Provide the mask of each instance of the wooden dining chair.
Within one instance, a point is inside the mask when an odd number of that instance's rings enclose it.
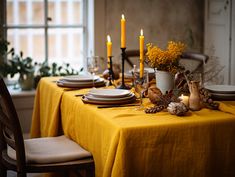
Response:
[[[139,63],[139,57],[140,55],[139,50],[126,50],[126,56],[125,61],[128,63],[131,68],[133,68],[133,65],[135,65]],[[143,52],[145,53],[148,51],[146,50]]]
[[[189,70],[191,74],[197,73],[201,73],[202,84],[203,82],[204,84],[204,66],[207,62],[209,58],[207,55],[201,53],[189,52],[183,52],[180,59],[180,65],[184,66],[186,70]]]
[[[180,64],[186,68],[186,69],[190,70],[191,73],[195,72],[199,72],[203,73],[204,65],[208,60],[210,58],[206,55],[201,53],[189,52],[183,52],[180,58]],[[139,59],[138,61],[139,54],[139,50],[126,50],[126,61],[132,69],[133,67],[133,65],[137,63],[138,65]],[[146,53],[147,51],[145,50],[144,52]]]
[[[204,64],[206,64],[209,58],[207,55],[201,53],[189,52],[183,52],[181,56],[180,63],[180,64],[185,66],[185,68],[190,69],[192,73],[195,72],[202,72],[203,74]]]
[[[86,172],[85,176],[94,176],[94,171],[95,167],[93,159],[91,153],[87,151],[80,146],[76,143],[65,136],[38,138],[24,140],[19,120],[12,100],[8,90],[2,78],[0,78],[0,153],[1,151],[0,160],[0,177],[7,177],[7,170],[12,170],[16,172],[18,177],[26,177],[26,173],[38,173],[57,172],[61,173],[65,175],[68,174],[68,171],[74,171],[79,177],[81,171]]]

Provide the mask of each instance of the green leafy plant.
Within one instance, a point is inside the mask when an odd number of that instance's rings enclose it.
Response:
[[[61,65],[60,65],[56,63],[55,62],[50,65],[49,66],[47,62],[39,63],[33,63],[33,59],[30,57],[24,57],[22,52],[18,55],[15,54],[14,48],[9,49],[9,47],[8,47],[10,43],[6,40],[0,39],[0,76],[5,77],[9,74],[12,78],[15,74],[19,73],[21,79],[25,76],[29,74],[33,76],[35,72],[34,81],[35,79],[35,85],[37,85],[37,83],[40,79],[42,77],[55,76],[76,75],[83,71],[83,67],[78,70],[73,69],[69,63],[65,63]]]
[[[66,64],[59,65],[56,63],[55,62],[50,65],[47,64],[47,62],[42,62],[44,63],[35,63],[35,64],[37,67],[37,71],[36,75],[38,75],[42,77],[49,76],[58,76],[73,75],[77,75],[84,70],[83,69],[82,67],[80,70],[76,70],[71,67],[69,63],[64,63]]]
[[[36,88],[38,83],[42,77],[57,76],[73,75],[77,75],[84,70],[82,69],[84,68],[80,68],[80,70],[77,70],[73,69],[69,63],[64,63],[66,64],[59,65],[56,63],[55,62],[50,65],[47,64],[47,62],[42,62],[44,63],[35,63],[37,72],[36,70],[35,81],[35,85],[34,87]]]
[[[16,73],[23,74],[33,73],[34,71],[34,66],[32,62],[33,61],[32,58],[28,57],[23,58],[23,52],[20,52],[20,55],[16,55],[14,51],[14,48],[8,49],[8,45],[11,44],[5,40],[1,39],[0,42],[0,57],[1,55],[0,64],[0,72],[1,76],[6,77],[9,73],[12,78]]]
[[[11,65],[8,61],[7,59],[10,55],[11,58],[14,54],[14,50],[12,47],[9,51],[8,45],[10,44],[6,40],[0,39],[0,76],[5,77],[9,74],[13,77],[14,76],[14,72],[10,69],[12,69]]]
[[[34,73],[34,71],[35,67],[33,63],[33,59],[29,57],[24,58],[23,56],[23,52],[20,52],[20,55],[15,55],[12,57],[13,58],[7,61],[10,62],[11,66],[11,70],[12,74],[20,73],[19,74],[21,75],[26,74],[26,75],[30,73]]]

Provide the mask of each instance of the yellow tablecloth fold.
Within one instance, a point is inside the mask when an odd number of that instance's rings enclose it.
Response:
[[[34,102],[34,109],[32,119],[31,129],[31,133],[30,134],[32,138],[41,137],[55,136],[58,135],[59,131],[60,119],[59,120],[60,112],[60,103],[62,95],[64,91],[64,88],[61,88],[57,86],[55,81],[58,80],[58,77],[51,77],[47,78],[42,78],[39,83],[36,92],[36,94]]]
[[[225,101],[227,102],[219,102],[219,110],[224,112],[234,114],[235,116],[235,102],[233,101],[234,102],[230,101]]]

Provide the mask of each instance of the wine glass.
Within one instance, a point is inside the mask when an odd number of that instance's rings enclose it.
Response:
[[[95,88],[95,82],[94,78],[95,79],[94,77],[97,72],[98,72],[99,68],[99,67],[98,63],[101,57],[97,56],[90,56],[92,57],[87,57],[87,67],[88,73],[89,71],[92,76],[93,88]]]
[[[140,77],[140,75],[139,71],[137,71],[133,72],[134,78],[134,86],[137,98],[139,98],[140,102],[140,104],[139,108],[136,109],[140,110],[144,108],[142,103],[143,95],[147,88],[148,88],[149,78],[148,71],[146,70],[145,69],[142,77]]]

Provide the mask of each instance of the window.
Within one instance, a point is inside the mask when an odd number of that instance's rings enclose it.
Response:
[[[24,56],[29,56],[38,62],[48,61],[48,63],[56,62],[57,63],[70,63],[74,67],[79,67],[84,66],[84,64],[88,49],[87,34],[89,30],[87,26],[88,2],[87,0],[4,0],[5,11],[3,13],[5,18],[3,21],[3,32],[5,33],[5,37],[15,49],[16,54],[23,50]]]

